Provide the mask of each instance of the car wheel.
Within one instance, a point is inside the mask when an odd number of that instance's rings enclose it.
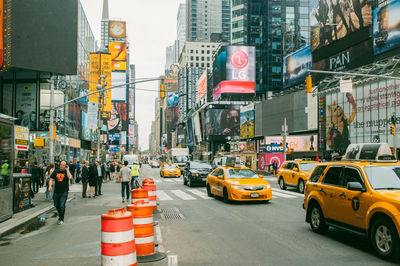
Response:
[[[223,199],[224,203],[229,203],[229,199],[227,190],[225,189],[227,188],[224,188],[223,193]]]
[[[283,178],[282,175],[279,179],[279,183],[280,189],[285,190],[287,189],[285,188],[287,188]]]
[[[374,249],[379,256],[385,259],[389,259],[396,260],[398,257],[399,243],[399,239],[397,231],[391,220],[387,218],[380,218],[373,224],[371,234],[371,242]]]
[[[189,176],[188,181],[188,186],[191,187],[193,186],[192,182]]]
[[[301,178],[298,183],[297,189],[299,193],[304,194],[304,190],[305,186],[304,182]]]
[[[328,229],[329,228],[328,225],[326,225],[324,216],[318,204],[313,204],[310,209],[310,224],[311,228],[314,232],[319,233],[321,234],[326,232]]]
[[[209,184],[207,184],[206,188],[207,186],[207,193],[208,197],[212,197],[215,196],[211,193],[211,189]]]
[[[187,181],[184,175],[183,180],[183,184],[186,185],[187,185]]]

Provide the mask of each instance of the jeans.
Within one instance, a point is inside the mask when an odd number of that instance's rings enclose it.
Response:
[[[87,188],[88,184],[88,180],[82,180],[82,197],[86,197]]]
[[[38,177],[35,177],[31,179],[32,185],[32,191],[36,193],[39,191],[39,183],[40,181]]]
[[[59,216],[59,220],[64,221],[65,207],[68,195],[68,191],[61,193],[54,193],[53,197],[54,203],[54,205],[58,212]]]
[[[129,182],[121,182],[121,192],[122,198],[125,198],[125,192],[126,194],[126,199],[129,199],[129,192],[130,194],[129,187]]]
[[[97,181],[96,192],[96,196],[99,195],[103,194],[101,193],[101,189],[103,181],[102,177],[98,177]]]
[[[132,176],[131,185],[130,183],[131,189],[135,189],[136,187],[140,185],[138,180],[138,176]]]

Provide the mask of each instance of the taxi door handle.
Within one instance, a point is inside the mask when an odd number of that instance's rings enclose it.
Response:
[[[346,198],[346,194],[344,193],[342,193],[338,195],[342,198]]]
[[[322,187],[319,191],[325,193],[325,191]]]

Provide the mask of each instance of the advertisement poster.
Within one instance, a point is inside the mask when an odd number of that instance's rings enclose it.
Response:
[[[168,107],[177,105],[178,103],[179,97],[178,92],[168,92],[167,95],[168,99],[167,97],[167,103]]]
[[[112,102],[111,116],[109,120],[107,121],[108,131],[111,132],[118,132],[122,130],[126,130],[127,128],[127,116],[126,103],[118,102]]]
[[[115,86],[119,86],[119,87],[113,88],[111,91],[111,97],[112,101],[126,101],[126,84],[127,80],[126,72],[117,72],[113,71],[111,74],[111,84],[113,87]]]
[[[286,88],[297,84],[304,83],[306,78],[308,74],[307,70],[312,69],[312,59],[310,45],[303,48],[283,58],[283,87]]]
[[[134,115],[135,101],[135,92],[133,88],[129,88],[129,99],[128,103],[129,109],[129,119],[132,120],[134,119]]]
[[[90,64],[89,65],[89,93],[97,91],[97,84],[98,86],[100,76],[102,75],[106,76],[105,81],[107,85],[107,88],[111,87],[111,55],[107,54],[91,53],[89,57]],[[104,112],[111,112],[111,90],[107,90],[105,93],[106,102],[104,104]],[[99,102],[99,94],[97,93],[89,96],[89,102]]]
[[[377,55],[400,46],[400,0],[396,0],[391,2],[385,6],[378,8],[374,9],[373,14],[373,27],[374,49],[374,54]]]
[[[390,132],[391,118],[392,114],[396,114],[397,125],[400,123],[400,116],[398,111],[400,107],[400,82],[392,80],[381,80],[383,81],[368,83],[354,87],[352,93],[336,93],[326,95],[326,149],[330,151],[336,151],[343,154],[349,144],[370,143],[376,143],[381,142],[388,143],[391,147],[393,144],[393,138]],[[396,126],[396,132],[400,132],[400,128]]]
[[[134,125],[130,124],[129,125],[128,135],[129,145],[135,145],[135,138],[134,129]]]
[[[120,145],[126,145],[126,131],[121,131]]]
[[[240,108],[240,137],[243,139],[254,138],[255,130],[255,117],[254,104],[249,104],[251,105],[245,106]]]
[[[30,193],[31,181],[31,177],[24,177],[26,176],[17,177],[14,174],[14,197],[13,208],[14,212],[22,210],[29,207],[30,205]]]
[[[116,38],[125,38],[126,36],[126,22],[124,21],[109,21],[109,37]]]
[[[107,140],[109,145],[120,145],[120,134],[108,134],[107,136]]]
[[[108,48],[109,52],[111,55],[111,60],[114,61],[126,61],[127,59],[127,43],[117,42],[109,42],[109,46]]]
[[[36,91],[36,83],[16,83],[16,103],[18,103],[16,106],[16,117],[15,124],[23,126],[28,128],[31,130],[36,130],[36,122],[37,118],[36,107],[37,102]]]
[[[198,95],[197,99],[200,100],[205,94],[206,96],[207,90],[207,70],[205,70],[197,82],[198,94]]]
[[[300,152],[317,151],[318,149],[318,137],[315,133],[315,135],[297,136],[288,136],[286,139],[286,148],[290,148],[291,149],[295,152]],[[282,146],[283,138],[282,136],[272,136],[274,137],[266,136],[265,139],[266,152],[270,151],[268,147],[271,143],[272,150],[275,150],[272,146],[277,144],[281,146]]]
[[[367,0],[363,1],[359,0],[350,1],[326,0],[310,0],[310,15],[311,37],[311,51],[313,51],[345,37],[354,32],[372,24],[372,0]]]
[[[200,123],[199,114],[197,113],[193,118],[194,128],[194,132],[196,143],[200,143],[202,141],[202,137]]]
[[[29,128],[15,125],[14,128],[14,134],[15,144],[14,149],[17,150],[28,151],[29,149]]]
[[[98,112],[98,103],[96,102],[90,102],[88,103],[87,122],[87,126],[86,126],[88,130],[97,130]]]
[[[271,165],[275,160],[279,168],[281,166],[284,161],[284,153],[260,153],[259,155],[258,162],[259,166],[258,164],[259,170],[265,171],[263,170],[268,170],[268,165]]]
[[[193,125],[192,120],[191,118],[187,120],[187,130],[188,140],[188,144],[189,146],[193,146],[194,144],[194,138]]]
[[[240,137],[240,111],[237,109],[210,109],[206,111],[206,135],[221,135],[230,136],[238,138]]]

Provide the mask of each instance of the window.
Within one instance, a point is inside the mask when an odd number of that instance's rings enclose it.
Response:
[[[327,166],[320,166],[316,167],[312,174],[310,178],[310,182],[317,182],[325,170]]]
[[[347,166],[344,170],[344,172],[342,186],[347,187],[347,183],[350,182],[357,182],[363,185],[364,184],[363,179],[362,179],[358,170],[353,168],[347,168]]]
[[[301,14],[309,14],[309,12],[308,7],[300,6],[300,11],[299,9],[300,13]]]
[[[341,185],[341,181],[340,179],[343,167],[339,167],[333,166],[335,167],[330,167],[324,178],[323,183],[326,184],[337,186],[339,186]]]
[[[201,58],[201,61],[204,61],[205,60],[203,55]]]

